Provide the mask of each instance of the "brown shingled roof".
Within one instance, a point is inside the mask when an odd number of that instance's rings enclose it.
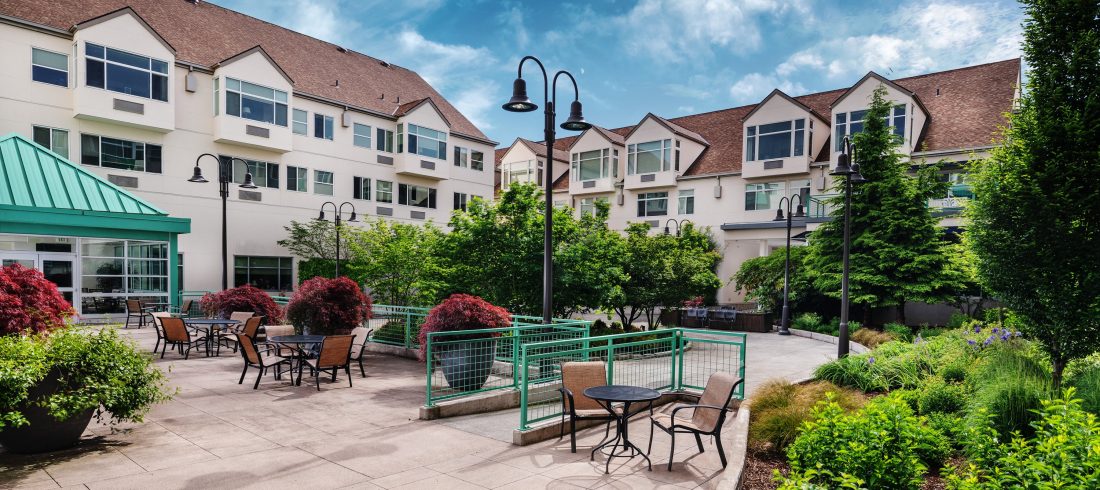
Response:
[[[293,79],[295,92],[311,95],[382,114],[394,114],[398,99],[410,102],[430,97],[451,125],[451,133],[488,141],[488,137],[415,72],[351,50],[338,51],[337,46],[231,10],[205,2],[192,3],[185,0],[4,0],[0,2],[0,14],[65,31],[77,24],[129,6],[177,51],[177,60],[209,68],[219,62],[258,45]]]

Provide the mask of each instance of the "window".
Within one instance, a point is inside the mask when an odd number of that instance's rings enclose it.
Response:
[[[287,123],[287,93],[282,91],[231,78],[226,78],[226,114],[238,117],[285,127]]]
[[[169,289],[168,242],[134,241],[84,238],[79,240],[80,244],[82,313],[88,314],[124,313],[124,299],[139,299],[149,301],[167,302]]]
[[[608,177],[610,174],[610,149],[603,149],[572,154],[571,174],[574,181],[586,181],[599,179]]]
[[[628,145],[628,175],[652,173],[669,170],[671,162],[671,140],[660,140],[651,142]]]
[[[542,162],[538,162],[536,167],[536,160],[527,160],[529,161],[514,162],[502,165],[502,188],[507,191],[511,184],[534,182],[541,186],[543,181],[543,175]]]
[[[780,199],[784,184],[783,182],[776,182],[772,183],[755,183],[746,185],[745,200],[745,207],[746,211],[761,210],[768,210],[777,207]]]
[[[32,48],[32,78],[34,81],[66,87],[68,86],[68,59],[67,55],[44,50],[37,48]]]
[[[664,216],[668,214],[668,192],[651,192],[649,193],[642,193],[638,195],[638,217],[655,216]]]
[[[808,212],[810,201],[809,202],[810,194],[810,187],[811,181],[808,179],[801,179],[799,180],[793,180],[788,182],[788,186],[787,195],[790,196],[796,194],[800,195],[800,201],[804,208]]]
[[[393,131],[380,128],[376,128],[376,150],[391,153],[393,152],[393,143],[394,135]]]
[[[405,184],[399,184],[398,203],[411,206],[436,209],[436,190],[425,186]]]
[[[458,146],[454,146],[454,165],[456,166],[465,168],[469,167],[469,150]]]
[[[314,194],[333,196],[333,173],[328,171],[314,170]]]
[[[377,181],[376,200],[380,203],[393,203],[393,183],[389,181],[382,181]]]
[[[355,123],[353,125],[353,145],[366,148],[371,148],[371,126]]]
[[[694,213],[694,189],[684,189],[678,191],[678,214],[685,215],[689,215]]]
[[[579,211],[581,216],[588,215],[595,215],[597,211],[596,202],[608,202],[608,198],[604,197],[600,197],[598,198],[583,198],[580,200]]]
[[[68,160],[69,155],[69,143],[67,130],[38,126],[33,126],[33,140],[37,143]]]
[[[292,279],[292,258],[284,257],[234,256],[234,285],[239,287],[248,284],[266,291],[291,291],[294,286]]]
[[[315,113],[314,116],[314,137],[330,140],[333,140],[333,126],[334,122],[333,117]]]
[[[247,173],[251,173],[253,177],[253,182],[256,186],[277,189],[279,188],[279,165],[274,163],[250,160],[232,159],[232,182],[239,184],[244,182]],[[230,160],[230,157],[224,155],[219,157],[224,161]]]
[[[619,176],[619,172],[618,170],[620,165],[619,150],[615,149],[613,150],[612,173],[612,177],[617,179]]]
[[[308,134],[308,112],[304,110],[294,109],[293,114],[292,130],[294,134],[304,135]]]
[[[453,195],[453,209],[458,210],[466,211],[469,197],[468,194],[464,193],[455,192]]]
[[[470,157],[470,168],[473,170],[484,171],[484,156],[483,152],[475,151],[471,150]]]
[[[154,173],[161,173],[162,169],[161,152],[161,146],[85,134],[81,134],[81,164]]]
[[[293,166],[287,166],[287,191],[307,192],[307,179],[308,171],[307,169]]]
[[[778,159],[804,155],[805,119],[796,120],[746,127],[746,161]]]
[[[868,110],[860,110],[847,113],[838,113],[835,117],[836,121],[835,128],[835,151],[839,152],[843,150],[843,137],[854,135],[863,131],[865,119]],[[894,135],[898,137],[899,141],[904,138],[906,121],[906,105],[896,105],[884,119],[885,123],[893,128]]]
[[[370,200],[371,198],[371,178],[353,177],[353,198],[355,199]]]
[[[168,100],[168,62],[150,58],[86,42],[85,48],[86,60],[86,85],[126,94],[163,101]]]
[[[408,152],[427,157],[445,159],[447,154],[446,147],[446,133],[410,124],[408,126]]]

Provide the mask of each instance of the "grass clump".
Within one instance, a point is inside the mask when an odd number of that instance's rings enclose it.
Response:
[[[972,419],[971,423],[983,423],[975,418],[986,412],[994,429],[1006,439],[1016,431],[1026,437],[1034,435],[1032,424],[1037,418],[1036,410],[1040,408],[1043,401],[1050,398],[1051,377],[1045,363],[1037,358],[1026,345],[1014,344],[994,344],[982,350],[980,356],[973,365],[967,377],[972,393],[967,407]]]
[[[839,387],[832,383],[819,381],[805,384],[792,384],[784,380],[774,380],[758,388],[748,402],[751,412],[749,435],[750,443],[766,445],[771,450],[779,452],[784,451],[797,436],[799,427],[806,421],[811,419],[812,407],[826,399],[828,393],[833,393],[833,399],[843,410],[852,411],[864,405],[865,397],[857,391]]]
[[[851,335],[850,339],[855,342],[872,349],[877,347],[882,344],[895,340],[895,336],[888,332],[879,331],[872,328],[863,328],[856,331]]]

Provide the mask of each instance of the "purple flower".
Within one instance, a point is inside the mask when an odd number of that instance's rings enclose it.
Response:
[[[875,361],[875,358],[873,357],[869,357],[868,360],[868,365],[873,365]]]
[[[1010,339],[1010,336],[1008,332],[1006,332],[1000,337],[1002,341],[1006,341]]]
[[[1012,334],[1016,337],[1021,337],[1022,335],[1023,334],[1019,331],[1016,331]]]
[[[993,342],[994,338],[992,335],[986,339],[983,343],[983,345],[989,345]]]
[[[981,331],[981,326],[979,325],[975,325],[973,329],[973,332],[976,333],[980,333]]]
[[[967,343],[972,346],[976,345],[976,341],[972,340],[973,339],[969,339],[968,338]]]
[[[913,342],[915,344],[920,344],[924,342],[924,341],[921,335],[918,333]]]
[[[995,326],[992,330],[992,333],[995,334],[999,333],[1000,329],[996,327]]]

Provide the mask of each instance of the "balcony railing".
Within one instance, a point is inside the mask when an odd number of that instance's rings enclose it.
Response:
[[[946,198],[929,199],[928,204],[929,208],[944,211],[959,211],[964,207],[966,202],[973,198],[973,190],[969,184],[957,184],[949,186]],[[810,219],[824,219],[829,217],[835,206],[830,202],[831,198],[839,196],[839,194],[824,194],[810,196],[806,212]]]

